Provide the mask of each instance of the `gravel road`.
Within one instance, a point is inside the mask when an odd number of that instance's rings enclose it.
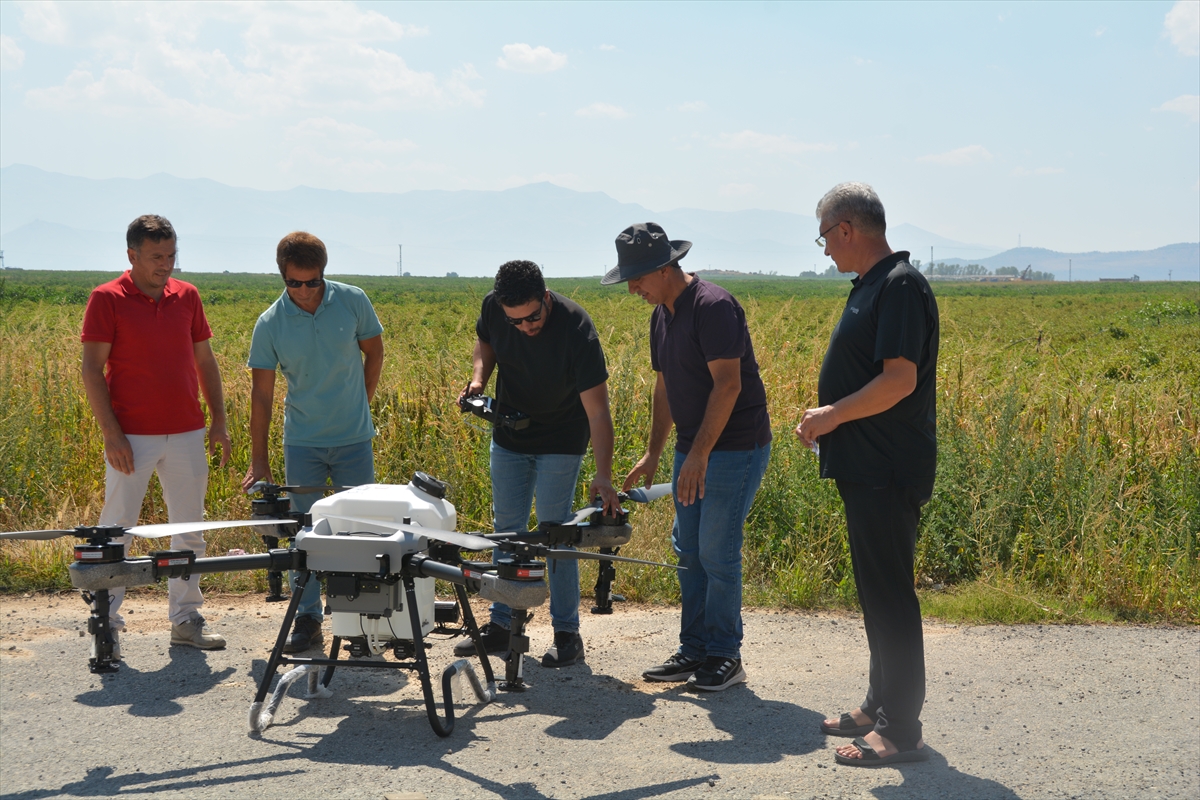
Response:
[[[231,645],[218,653],[169,646],[165,599],[132,596],[120,675],[102,677],[87,673],[86,607],[76,595],[0,598],[0,794],[16,800],[51,797],[322,798],[586,798],[612,800],[651,798],[1102,798],[1200,798],[1200,629],[1135,627],[928,625],[925,630],[928,673],[925,736],[934,753],[931,762],[872,770],[836,766],[832,740],[817,733],[819,719],[857,704],[864,686],[868,654],[860,621],[853,616],[747,611],[745,623],[746,684],[708,697],[689,694],[676,685],[647,684],[639,672],[670,654],[676,642],[678,611],[620,605],[612,617],[584,617],[587,664],[553,672],[528,661],[529,692],[503,695],[489,706],[459,703],[457,728],[448,740],[435,736],[427,723],[416,676],[405,672],[343,669],[335,676],[330,700],[286,699],[273,726],[260,736],[247,733],[247,711],[284,609],[256,598],[210,597],[205,612]],[[544,608],[532,623],[533,653],[540,656],[552,638]],[[448,644],[438,642],[430,654],[436,672],[452,660]]]

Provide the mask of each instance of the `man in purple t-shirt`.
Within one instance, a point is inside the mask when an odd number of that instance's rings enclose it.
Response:
[[[766,398],[743,309],[727,291],[682,270],[677,263],[691,248],[690,241],[670,241],[659,224],[647,223],[630,226],[617,237],[618,264],[600,281],[606,285],[628,281],[628,290],[656,306],[651,317],[651,362],[656,375],[652,406],[652,424],[647,451],[624,480],[624,491],[639,483],[649,486],[655,475],[673,423],[676,433],[672,486],[676,512],[671,541],[683,570],[679,572],[682,602],[680,648],[664,663],[643,672],[645,680],[687,683],[689,690],[719,691],[746,679],[740,653],[743,632],[741,614],[743,525],[769,459],[771,434]]]

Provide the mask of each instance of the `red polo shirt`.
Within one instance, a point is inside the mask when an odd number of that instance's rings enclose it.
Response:
[[[158,302],[135,287],[128,271],[116,279],[93,290],[85,311],[81,341],[111,342],[112,346],[107,362],[106,379],[115,415],[125,434],[162,435],[187,432],[205,427],[205,417],[198,401],[199,384],[194,355],[194,343],[211,339],[212,333],[204,314],[199,294],[193,285],[170,278]]]

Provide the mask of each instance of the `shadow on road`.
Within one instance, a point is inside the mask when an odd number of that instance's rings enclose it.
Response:
[[[192,647],[170,647],[170,661],[159,670],[144,672],[127,665],[122,666],[118,676],[103,676],[99,688],[76,696],[76,702],[93,707],[129,706],[128,713],[134,716],[151,717],[163,717],[181,713],[184,707],[176,701],[181,698],[202,695],[235,673],[237,669],[229,667],[215,673],[211,670],[204,652]]]
[[[1019,800],[1019,795],[1011,789],[995,781],[967,774],[954,767],[950,766],[945,756],[931,748],[930,760],[923,763],[902,764],[892,768],[898,770],[904,778],[904,782],[898,785],[889,785],[877,787],[871,790],[878,800],[909,800],[913,798],[944,797],[972,798],[972,800]]]

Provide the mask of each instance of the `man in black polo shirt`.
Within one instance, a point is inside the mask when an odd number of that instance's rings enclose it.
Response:
[[[727,291],[682,270],[677,263],[692,247],[689,241],[670,241],[657,223],[631,225],[616,238],[618,265],[601,279],[604,285],[628,281],[628,290],[655,306],[650,323],[651,362],[657,377],[652,399],[652,424],[647,451],[624,481],[625,491],[639,482],[649,486],[655,475],[673,423],[676,434],[672,484],[676,510],[671,542],[683,569],[679,574],[682,601],[680,647],[667,661],[642,673],[646,680],[688,683],[689,690],[718,692],[747,678],[739,655],[742,638],[742,562],[743,525],[769,460],[771,433],[766,398],[743,309]]]
[[[611,514],[620,504],[611,479],[614,434],[606,391],[607,370],[597,331],[585,310],[568,298],[547,290],[539,267],[531,261],[509,261],[499,268],[492,291],[485,296],[476,326],[477,338],[473,355],[473,378],[459,397],[482,394],[494,369],[499,367],[495,397],[504,406],[530,415],[530,426],[520,430],[499,426],[494,427],[490,458],[495,531],[526,531],[535,496],[538,522],[561,522],[570,519],[581,465],[591,438],[597,473],[589,487],[589,498],[599,496]],[[543,657],[542,666],[563,667],[585,659],[578,613],[580,593],[577,561],[557,559],[549,568],[550,607],[555,643]],[[493,602],[490,621],[481,632],[486,652],[501,653],[508,649],[511,608]],[[455,655],[469,656],[475,652],[473,641],[465,640],[456,645]]]
[[[834,479],[845,506],[851,558],[870,651],[869,687],[862,707],[820,724],[827,735],[860,737],[837,750],[836,761],[853,767],[926,759],[919,718],[926,693],[921,615],[914,587],[914,555],[921,506],[931,498],[936,466],[936,366],[939,338],[938,308],[927,280],[908,263],[908,252],[893,252],[887,243],[884,207],[872,187],[862,183],[843,183],[830,190],[818,204],[819,243],[841,272],[857,273],[843,314],[833,332],[819,377],[817,408],[807,410],[795,432],[806,444],[819,447],[820,475]]]

